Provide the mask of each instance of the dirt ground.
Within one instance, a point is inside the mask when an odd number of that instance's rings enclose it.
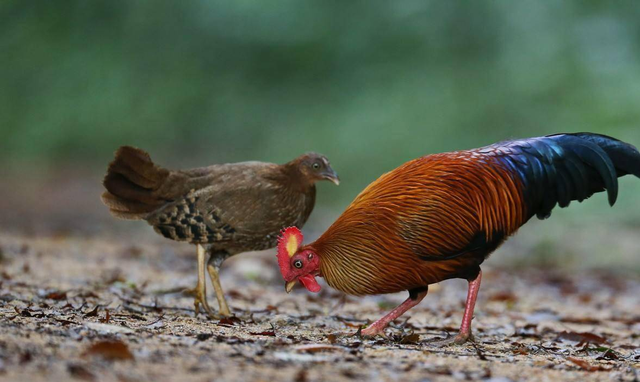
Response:
[[[550,269],[497,269],[488,260],[474,320],[475,342],[458,347],[434,342],[454,335],[462,315],[467,283],[456,279],[432,287],[426,299],[387,331],[388,338],[363,339],[353,336],[358,327],[378,317],[407,297],[403,294],[362,298],[347,297],[325,286],[318,296],[297,288],[287,296],[276,268],[274,251],[236,256],[223,266],[222,282],[236,318],[219,320],[194,315],[192,299],[180,291],[196,284],[195,248],[157,239],[134,244],[119,237],[96,240],[62,235],[46,238],[30,238],[0,233],[0,381],[61,381],[73,379],[89,381],[237,381],[244,380],[267,381],[439,381],[462,380],[511,381],[637,381],[640,362],[640,278],[636,272],[625,275],[590,271],[575,273]],[[209,286],[209,301],[216,307],[214,294]]]

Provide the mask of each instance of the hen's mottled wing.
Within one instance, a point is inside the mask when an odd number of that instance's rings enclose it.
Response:
[[[313,208],[313,201],[303,195],[291,195],[283,190],[284,185],[268,176],[273,167],[259,163],[244,163],[233,165],[222,172],[208,172],[204,169],[190,170],[189,174],[193,176],[191,183],[195,188],[186,195],[175,200],[156,212],[148,220],[160,234],[174,240],[205,244],[215,244],[244,247],[248,246],[255,250],[269,248],[275,245],[278,232],[286,225],[303,224],[310,211],[306,206],[310,203]]]

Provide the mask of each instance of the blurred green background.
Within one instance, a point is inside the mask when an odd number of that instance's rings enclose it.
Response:
[[[5,230],[33,233],[69,232],[96,235],[106,231],[151,232],[144,224],[114,221],[99,202],[100,180],[117,146],[128,144],[147,149],[158,163],[174,168],[247,160],[285,162],[305,151],[316,151],[327,155],[343,180],[339,188],[323,183],[308,230],[321,233],[368,182],[405,161],[429,153],[476,147],[506,139],[562,132],[587,131],[605,133],[640,146],[640,2],[551,1],[547,2],[478,1],[474,2],[412,1],[208,1],[4,1],[0,5],[0,158],[2,177],[0,226]],[[555,212],[548,222],[530,224],[508,250],[522,254],[509,259],[540,264],[562,255],[562,261],[603,266],[637,264],[637,237],[640,230],[640,180],[623,178],[618,206],[610,210],[601,194],[581,206]]]

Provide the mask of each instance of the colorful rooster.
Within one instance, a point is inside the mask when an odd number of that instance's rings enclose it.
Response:
[[[596,192],[607,191],[609,204],[614,205],[618,192],[617,178],[630,173],[640,178],[640,153],[631,145],[607,136],[588,133],[575,133],[508,141],[477,149],[425,156],[411,161],[384,175],[368,186],[322,236],[312,244],[302,245],[302,234],[295,226],[284,230],[278,245],[278,260],[288,293],[299,280],[311,293],[321,290],[315,276],[324,277],[329,285],[350,295],[369,295],[408,291],[410,298],[362,331],[363,336],[380,334],[389,323],[420,302],[426,295],[430,284],[453,278],[463,278],[469,281],[467,301],[459,334],[454,339],[456,343],[463,343],[470,337],[473,311],[481,280],[481,265],[485,259],[534,215],[541,219],[549,217],[554,206],[567,207],[572,200],[583,201]]]

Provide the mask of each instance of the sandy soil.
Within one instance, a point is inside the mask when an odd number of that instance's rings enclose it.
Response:
[[[192,299],[180,292],[195,285],[195,251],[187,245],[173,244],[159,239],[133,245],[125,239],[80,239],[71,237],[31,238],[0,234],[0,380],[31,381],[83,380],[88,381],[240,381],[318,381],[322,380],[423,381],[478,380],[494,381],[637,381],[640,362],[640,278],[636,272],[626,275],[587,271],[575,273],[536,269],[509,270],[486,267],[474,322],[475,342],[462,346],[446,346],[433,341],[454,335],[462,315],[467,283],[456,279],[432,287],[426,299],[387,331],[387,338],[363,339],[353,336],[358,326],[368,323],[407,297],[403,294],[362,298],[347,297],[325,286],[318,296],[299,289],[287,296],[276,268],[274,253],[246,254],[230,259],[223,268],[222,281],[236,318],[216,321],[194,313]],[[209,286],[211,305],[217,304]]]

